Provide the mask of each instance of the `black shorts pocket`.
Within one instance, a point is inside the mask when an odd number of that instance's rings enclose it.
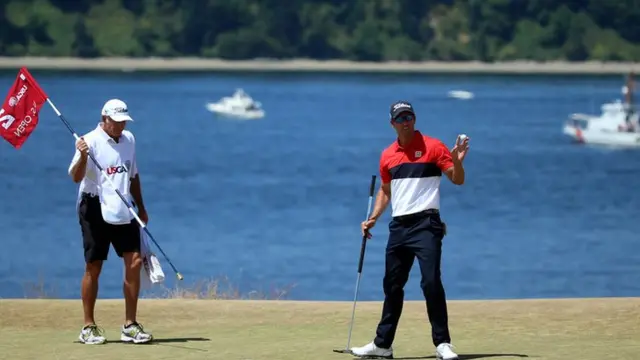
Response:
[[[433,230],[434,234],[438,235],[445,236],[447,231],[446,229],[446,225],[441,219],[439,215],[435,214],[429,216],[429,225],[432,230]]]

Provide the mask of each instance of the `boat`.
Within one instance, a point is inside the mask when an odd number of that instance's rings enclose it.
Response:
[[[639,114],[636,112],[629,113],[629,108],[619,100],[601,105],[601,114],[596,116],[582,113],[573,113],[565,123],[563,127],[563,133],[579,143],[610,146],[615,147],[633,148],[640,147],[640,131]]]
[[[222,98],[216,102],[211,102],[206,104],[207,110],[221,116],[230,118],[250,120],[255,119],[260,119],[264,117],[265,113],[260,102],[256,101],[242,89],[238,87],[232,96],[227,96]]]
[[[448,96],[452,98],[460,99],[465,100],[472,99],[474,98],[474,94],[472,92],[463,90],[452,90],[448,92]]]

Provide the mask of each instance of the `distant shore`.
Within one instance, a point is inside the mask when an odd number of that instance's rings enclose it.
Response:
[[[339,60],[324,61],[303,59],[285,60],[271,60],[267,59],[234,61],[202,58],[94,58],[90,59],[54,57],[0,57],[0,69],[11,70],[25,66],[30,69],[47,70],[68,70],[117,71],[127,72],[134,71],[248,71],[258,72],[273,71],[296,72],[371,72],[394,73],[455,73],[518,74],[625,74],[631,71],[640,72],[640,63],[560,62],[552,62],[540,63],[525,61],[504,62],[496,63],[466,62],[389,62],[380,63]]]

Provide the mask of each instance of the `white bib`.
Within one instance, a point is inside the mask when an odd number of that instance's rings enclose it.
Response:
[[[114,189],[118,189],[125,199],[131,202],[130,187],[131,179],[138,173],[135,157],[135,138],[131,132],[124,130],[117,144],[98,125],[94,130],[83,136],[94,157],[105,172],[100,172],[91,159],[88,160],[86,175],[79,187],[78,200],[82,192],[97,193],[100,199],[102,217],[105,222],[112,224],[129,224],[135,217]],[[76,150],[76,154],[70,166],[69,171],[80,158],[80,154]]]
[[[102,164],[106,174],[101,174],[103,179],[99,188],[99,193],[103,218],[107,223],[114,224],[127,224],[134,218],[126,205],[118,195],[114,188],[118,189],[125,199],[130,200],[130,177],[133,152],[127,150],[131,146],[122,140],[119,144],[112,143],[112,148],[103,150],[109,155],[101,154],[100,158],[111,160]],[[131,155],[128,159],[127,155]]]

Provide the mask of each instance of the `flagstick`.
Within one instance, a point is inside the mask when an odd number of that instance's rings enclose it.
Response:
[[[130,203],[122,194],[116,186],[115,186],[102,167],[97,161],[91,152],[92,151],[88,151],[89,156],[113,188],[120,198],[125,204],[140,226],[154,243],[163,255],[176,274],[178,279],[182,281],[183,276],[179,273],[166,254],[155,240],[147,228],[146,224],[140,219]],[[65,119],[61,113],[49,98],[46,98],[47,102],[52,108],[56,114],[72,134],[76,140],[81,139]]]

